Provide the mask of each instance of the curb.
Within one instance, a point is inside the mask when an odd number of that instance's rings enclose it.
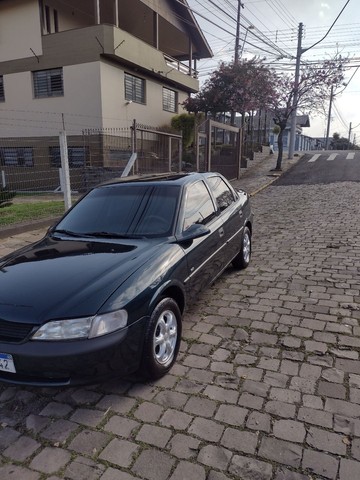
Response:
[[[250,196],[251,197],[252,197],[259,193],[263,190],[270,186],[273,183],[279,178],[279,176],[275,178],[274,178],[270,181],[249,194]]]
[[[259,187],[248,195],[250,195],[250,197],[256,196],[255,195],[268,187],[277,180],[285,173],[295,166],[301,159],[305,154],[304,152],[302,155],[297,155],[296,160],[292,159],[292,163],[286,167],[288,168],[286,168],[277,174],[274,174],[272,179],[270,181],[263,185]]]
[[[36,220],[31,222],[18,224],[7,227],[0,228],[0,239],[6,238],[15,235],[50,226],[57,221],[61,217],[47,217],[47,218]]]

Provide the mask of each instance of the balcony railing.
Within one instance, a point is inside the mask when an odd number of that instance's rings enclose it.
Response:
[[[198,77],[198,72],[187,65],[166,54],[164,54],[164,58],[167,65],[167,66],[171,67],[175,70],[179,71],[179,72],[193,77],[197,79]]]

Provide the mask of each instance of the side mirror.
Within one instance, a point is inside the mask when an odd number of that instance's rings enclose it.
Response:
[[[188,242],[198,238],[200,238],[209,234],[210,233],[210,229],[200,224],[193,224],[186,230],[176,237],[176,238],[179,243],[182,242]]]

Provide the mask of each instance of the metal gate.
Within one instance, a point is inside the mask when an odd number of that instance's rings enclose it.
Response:
[[[242,143],[242,129],[212,120],[207,120],[201,127],[201,131],[198,131],[197,138],[197,169],[205,171],[217,171],[229,179],[234,179],[239,178],[240,172],[241,147]]]
[[[135,120],[132,127],[133,139],[133,153],[137,153],[137,158],[134,164],[134,173],[139,174],[173,172],[172,171],[178,172],[182,170],[182,135],[174,132],[165,132],[159,129],[139,124]]]

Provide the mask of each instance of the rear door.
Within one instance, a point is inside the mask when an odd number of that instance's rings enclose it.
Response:
[[[241,209],[235,193],[221,176],[215,175],[206,178],[206,179],[215,198],[217,208],[220,212],[220,217],[222,221],[224,234],[223,239],[226,245],[223,252],[225,265],[229,263],[236,255],[239,251],[241,243],[241,239],[244,219],[242,209]]]

